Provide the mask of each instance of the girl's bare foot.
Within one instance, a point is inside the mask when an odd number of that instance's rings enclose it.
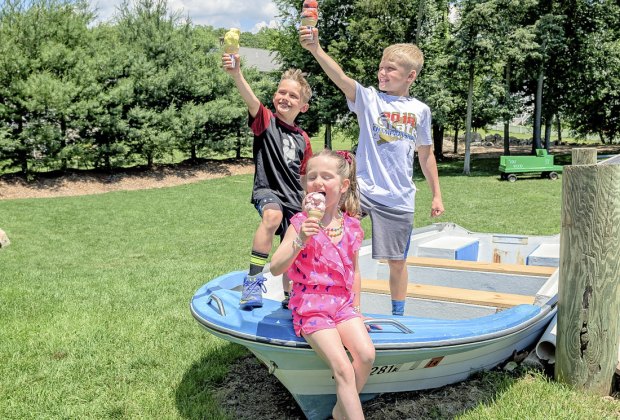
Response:
[[[332,418],[335,420],[339,420],[342,418],[340,414],[339,407],[339,403],[337,402],[332,411]]]

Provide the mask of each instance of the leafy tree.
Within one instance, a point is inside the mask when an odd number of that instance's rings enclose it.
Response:
[[[331,0],[325,0],[320,2],[320,17],[319,24],[321,45],[342,67],[349,76],[366,86],[375,85],[378,65],[384,48],[394,43],[417,42],[426,54],[429,47],[427,64],[431,62],[434,54],[430,49],[434,38],[441,39],[445,32],[445,26],[436,24],[446,21],[447,1],[418,0],[414,5],[408,1],[400,1],[386,2],[378,0],[358,0],[350,3]],[[316,95],[307,115],[309,119],[326,125],[326,146],[330,144],[331,126],[337,122],[340,127],[358,129],[342,94],[325,75],[311,55],[299,45],[297,28],[300,20],[301,5],[297,1],[289,0],[276,0],[280,13],[282,28],[276,41],[276,45],[284,65],[301,68],[308,72],[310,82]],[[416,96],[424,101],[427,90],[420,85],[415,85]]]
[[[564,27],[567,37],[565,68],[566,94],[564,100],[565,105],[563,115],[578,135],[598,134],[602,143],[620,142],[620,41],[620,3],[612,1],[596,1],[572,0],[559,3],[560,12],[565,16]]]
[[[0,36],[3,41],[0,48],[0,118],[5,126],[10,127],[13,144],[4,141],[0,154],[12,164],[19,165],[23,173],[27,174],[29,164],[49,167],[60,160],[60,167],[65,169],[72,154],[70,146],[74,141],[76,127],[74,123],[79,112],[79,104],[84,94],[79,64],[88,58],[89,35],[87,27],[93,16],[85,1],[59,0],[37,0],[33,1],[9,0],[3,4],[0,16]]]
[[[466,0],[459,3],[459,12],[460,16],[456,26],[454,38],[450,48],[454,52],[453,65],[456,70],[465,72],[468,79],[466,121],[465,156],[463,173],[469,176],[471,156],[470,152],[472,127],[492,121],[493,114],[481,118],[475,123],[473,119],[476,88],[476,84],[482,81],[483,85],[493,85],[497,80],[494,74],[497,70],[495,63],[495,33],[500,22],[495,3],[477,0]],[[492,105],[487,109],[497,108],[499,101],[495,94],[500,92],[492,86],[487,86],[480,92],[491,93],[480,104]]]
[[[256,34],[249,32],[242,32],[240,39],[240,45],[245,47],[258,48],[269,50],[273,50],[275,46],[275,40],[277,37],[277,30],[272,28],[268,28],[264,27],[259,30]]]
[[[495,34],[495,44],[503,65],[504,96],[499,105],[499,109],[504,125],[504,155],[510,155],[509,130],[510,121],[516,116],[522,106],[522,97],[521,92],[514,80],[515,68],[520,68],[528,55],[532,54],[538,45],[535,41],[535,36],[532,26],[524,25],[530,10],[537,6],[538,0],[497,0],[496,5],[497,11],[500,15],[499,25]]]

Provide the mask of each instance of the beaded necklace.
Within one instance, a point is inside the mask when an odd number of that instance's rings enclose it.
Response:
[[[340,236],[343,232],[344,220],[344,218],[341,211],[340,212],[339,210],[338,215],[340,219],[340,223],[339,226],[332,228],[328,228],[323,225],[322,222],[319,222],[319,226],[323,229],[328,236],[328,237],[332,238]]]

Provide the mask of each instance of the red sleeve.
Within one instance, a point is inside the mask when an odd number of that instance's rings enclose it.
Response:
[[[258,136],[265,132],[270,123],[272,116],[272,112],[268,109],[261,103],[258,111],[254,119],[250,114],[249,117],[248,124],[252,131],[254,135]]]
[[[310,140],[308,136],[305,132],[302,132],[303,136],[305,140],[306,146],[303,159],[301,163],[300,171],[300,175],[304,175],[306,174],[306,170],[307,162],[312,155],[313,154]]]

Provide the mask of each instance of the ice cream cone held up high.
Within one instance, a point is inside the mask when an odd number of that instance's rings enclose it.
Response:
[[[229,54],[232,62],[231,66],[233,69],[236,65],[235,60],[235,55],[239,52],[239,48],[240,30],[236,28],[231,28],[224,36],[224,52]]]
[[[318,192],[312,192],[307,194],[304,200],[304,209],[309,217],[315,218],[319,221],[322,219],[325,212],[326,206],[325,201],[325,197],[324,193]]]
[[[316,26],[318,21],[318,2],[315,0],[305,0],[303,3],[301,17],[301,25],[306,27],[312,28]]]

